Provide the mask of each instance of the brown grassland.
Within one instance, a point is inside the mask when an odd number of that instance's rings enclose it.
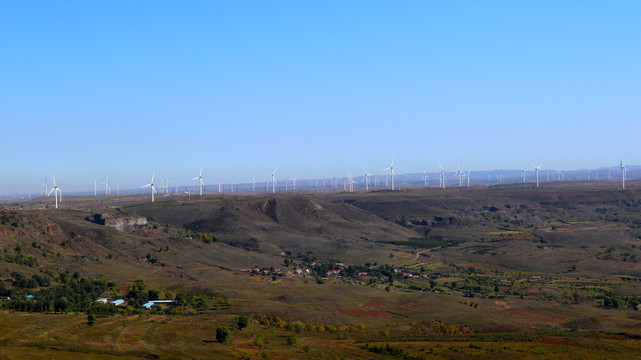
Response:
[[[53,210],[49,197],[3,204],[0,220],[0,359],[121,359],[146,358],[169,359],[569,359],[641,359],[641,182],[629,182],[629,189],[620,192],[611,182],[547,183],[537,189],[530,184],[483,187],[315,194],[307,193],[208,195],[191,199],[181,195],[160,196],[154,204],[142,195],[108,196],[67,196],[61,210]],[[142,302],[155,299],[174,300],[178,303],[141,309]],[[98,297],[127,300],[125,306],[95,305]],[[217,328],[223,326],[231,330],[228,341],[217,340]],[[249,317],[248,326],[240,325],[239,317]]]

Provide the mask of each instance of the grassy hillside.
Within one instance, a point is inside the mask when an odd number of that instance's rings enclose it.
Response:
[[[90,358],[134,358],[148,356],[166,358],[243,358],[267,355],[273,358],[331,358],[337,356],[372,358],[532,357],[561,358],[573,352],[585,358],[626,358],[639,355],[633,345],[641,327],[641,262],[641,190],[619,191],[585,184],[575,187],[562,183],[536,189],[518,185],[506,186],[324,194],[286,194],[225,197],[212,195],[192,200],[177,195],[149,204],[142,196],[68,198],[60,211],[45,208],[40,199],[12,205],[12,209],[0,210],[0,296],[11,296],[13,300],[0,300],[2,321],[7,324],[0,336],[0,355],[10,358],[31,358],[42,352],[46,358],[67,358],[77,353]],[[129,308],[100,307],[69,292],[61,306],[58,297],[78,284],[94,283],[102,293],[88,296],[127,299]],[[222,325],[234,328],[234,316],[241,315],[255,319],[247,330],[233,329],[230,344],[215,343],[215,327]],[[181,300],[179,306],[140,310],[138,304],[152,297]],[[121,224],[121,231],[95,220],[102,217]],[[99,314],[96,326],[87,325],[88,312]],[[306,324],[303,331],[295,331],[297,321]]]

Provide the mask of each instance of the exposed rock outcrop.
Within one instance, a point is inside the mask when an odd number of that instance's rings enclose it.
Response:
[[[128,232],[132,232],[143,226],[148,224],[146,217],[129,214],[115,214],[105,213],[103,214],[95,214],[87,218],[91,222],[112,227],[120,231]]]

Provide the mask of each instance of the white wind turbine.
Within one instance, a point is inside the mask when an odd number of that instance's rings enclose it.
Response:
[[[293,179],[293,190],[297,189],[296,188],[296,182],[297,178],[295,176]]]
[[[94,186],[94,196],[98,195],[97,194],[97,177],[91,182],[89,182],[89,184],[93,184]]]
[[[154,195],[156,192],[154,181],[155,176],[155,172],[154,172],[151,179],[150,183],[143,186],[141,187],[147,187],[149,186],[151,190],[151,193],[152,203],[155,201],[154,196]]]
[[[276,166],[274,170],[271,174],[266,174],[267,176],[271,176],[272,180],[272,193],[274,193],[276,192],[275,189],[276,184],[275,175],[277,168]]]
[[[199,193],[201,197],[202,195],[202,187],[204,183],[202,176],[202,167],[201,165],[200,171],[198,176],[190,180],[198,180],[199,182]]]
[[[53,186],[48,196],[52,193],[54,193],[55,201],[55,208],[58,209],[58,195],[59,193],[60,202],[61,204],[62,200],[62,193],[61,186],[60,184],[56,185],[55,178],[55,173],[53,176]]]
[[[44,186],[45,190],[44,189],[44,194],[45,196],[49,196],[48,193],[48,187],[47,180],[46,177],[44,181],[41,185],[41,187]]]
[[[102,184],[106,185],[105,186],[105,195],[108,195],[110,192],[109,177],[107,177],[105,181],[100,184]]]
[[[252,177],[252,182],[251,180],[252,184],[252,191],[255,191],[255,177]]]
[[[533,162],[530,162],[533,167],[534,167],[536,174],[536,186],[538,189],[539,185],[539,170],[542,165],[535,166]]]
[[[394,190],[394,178],[395,174],[394,169],[394,158],[393,158],[389,167],[384,169],[383,171],[390,170],[391,178],[391,189]]]
[[[167,174],[165,172],[164,177],[163,185],[164,193],[169,193],[169,190],[168,183],[172,181],[167,178]]]
[[[427,187],[428,183],[427,185],[428,177],[425,170],[423,172],[423,178],[422,176],[421,180],[424,180],[424,187]]]
[[[348,177],[349,191],[352,192],[354,191],[354,184],[355,182],[352,177],[350,173],[348,173]]]
[[[445,174],[446,170],[444,169],[440,163],[439,162],[439,166],[441,170],[441,188],[445,189],[446,187],[446,179]]]
[[[467,179],[467,187],[471,186],[470,185],[470,179],[471,167],[465,175]]]
[[[621,159],[620,164],[620,166],[622,174],[622,189],[625,189],[626,173],[628,171]]]
[[[461,169],[460,166],[460,164],[457,164],[458,168],[457,173],[456,171],[455,176],[458,176],[459,180],[459,187],[462,187],[462,177],[464,173]]]
[[[364,175],[364,180],[366,187],[366,191],[368,191],[369,180],[369,176],[372,174],[368,174],[366,170],[363,167]]]
[[[521,164],[521,172],[522,178],[522,182],[524,185],[526,181],[526,177],[525,174],[526,170]]]

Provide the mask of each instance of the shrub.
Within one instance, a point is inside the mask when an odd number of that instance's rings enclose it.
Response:
[[[294,346],[298,344],[299,336],[299,335],[295,333],[287,337],[286,344]]]
[[[235,319],[236,325],[240,331],[241,330],[242,330],[249,326],[250,322],[251,321],[249,317],[241,315],[242,316],[236,316]]]
[[[227,327],[223,326],[219,326],[216,330],[216,338],[220,343],[227,344],[230,339],[231,335],[231,331]]]

